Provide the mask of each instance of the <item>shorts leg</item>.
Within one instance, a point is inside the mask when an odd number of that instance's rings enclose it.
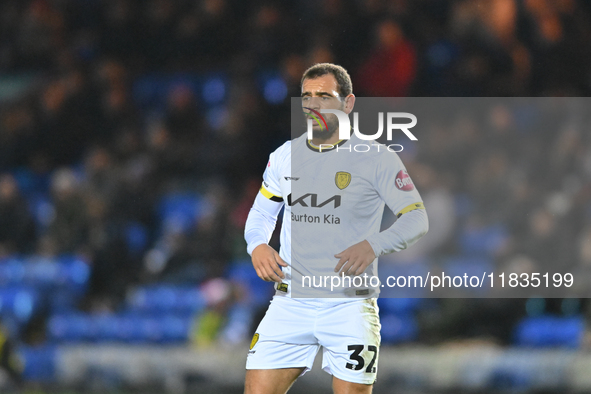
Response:
[[[323,359],[322,366],[323,370],[344,381],[363,384],[374,384],[377,375],[380,340],[380,326],[377,303],[375,299],[368,299],[338,305],[328,309],[318,323],[317,330],[317,336],[323,348]]]
[[[316,312],[298,302],[286,297],[274,297],[269,308],[257,329],[252,340],[246,364],[246,369],[264,369],[297,368],[304,367],[302,375],[312,368],[313,363],[320,346],[313,333]]]

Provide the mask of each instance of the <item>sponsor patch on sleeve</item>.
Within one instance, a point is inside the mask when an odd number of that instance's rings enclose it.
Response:
[[[396,186],[399,190],[404,191],[410,191],[414,190],[414,185],[411,179],[406,170],[400,170],[396,176],[395,180]]]

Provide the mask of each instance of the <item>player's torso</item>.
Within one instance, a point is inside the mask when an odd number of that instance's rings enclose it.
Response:
[[[383,203],[372,184],[371,168],[356,161],[349,152],[333,151],[322,153],[304,151],[292,153],[290,173],[281,177],[280,184],[286,205],[285,209],[292,226],[298,224],[304,225],[308,232],[329,231],[336,234],[350,229],[351,226],[364,227],[368,225],[367,221],[383,208]],[[352,237],[354,232],[347,231]]]
[[[279,183],[285,203],[285,209],[282,233],[282,255],[289,259],[293,267],[302,274],[319,277],[335,275],[334,270],[338,260],[334,255],[378,232],[384,207],[384,203],[372,184],[374,169],[371,156],[347,150],[347,144],[342,145],[339,149],[320,153],[309,149],[304,140],[296,139],[292,144],[289,160],[284,161],[281,167]],[[373,264],[366,272],[369,276],[378,274]]]

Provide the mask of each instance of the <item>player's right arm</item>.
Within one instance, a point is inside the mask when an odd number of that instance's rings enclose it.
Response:
[[[285,277],[280,266],[287,266],[276,251],[268,244],[276,225],[277,217],[284,204],[279,185],[279,180],[275,166],[274,154],[272,154],[263,177],[263,183],[256,198],[247,218],[245,230],[245,238],[248,245],[247,250],[251,256],[254,269],[259,277],[266,281],[271,281],[280,282]]]

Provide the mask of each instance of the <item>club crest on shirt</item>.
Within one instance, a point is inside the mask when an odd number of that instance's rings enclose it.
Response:
[[[402,191],[411,191],[414,189],[414,185],[411,179],[406,170],[400,170],[397,174],[397,175],[395,179],[395,183],[397,188]]]
[[[335,178],[335,182],[337,187],[342,190],[349,186],[349,185],[351,181],[351,174],[346,172],[337,172]]]

